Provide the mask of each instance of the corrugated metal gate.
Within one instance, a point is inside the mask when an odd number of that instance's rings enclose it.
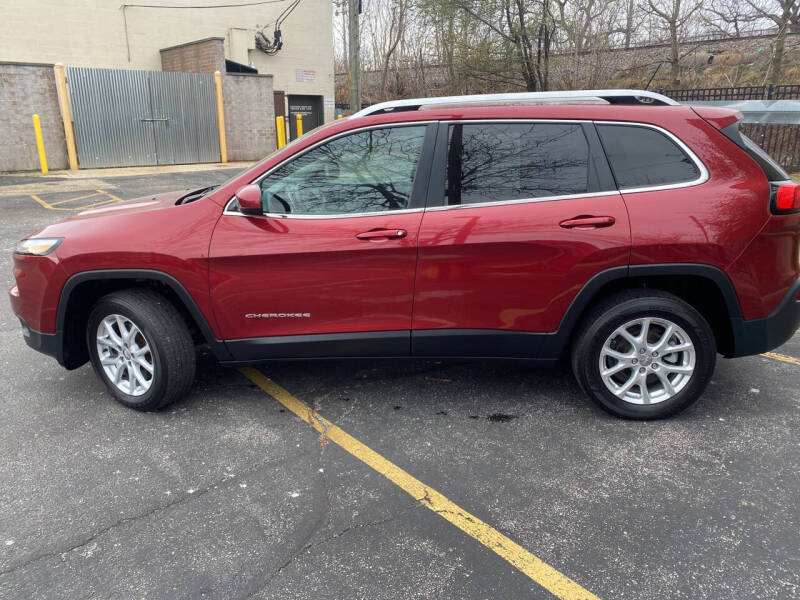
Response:
[[[79,164],[83,168],[214,162],[220,161],[218,130],[213,76],[209,74],[130,70],[79,68],[66,68]]]

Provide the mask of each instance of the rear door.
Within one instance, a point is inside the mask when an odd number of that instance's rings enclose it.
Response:
[[[545,349],[538,344],[539,337],[519,334],[555,332],[569,304],[583,285],[600,270],[628,264],[631,240],[626,206],[616,189],[593,124],[580,122],[502,121],[441,123],[427,209],[420,228],[412,339],[413,353],[425,356],[455,355],[541,357]]]

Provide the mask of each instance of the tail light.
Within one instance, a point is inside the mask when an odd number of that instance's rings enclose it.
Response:
[[[796,183],[784,183],[778,185],[774,188],[772,206],[772,212],[776,214],[783,214],[800,212],[800,184]]]

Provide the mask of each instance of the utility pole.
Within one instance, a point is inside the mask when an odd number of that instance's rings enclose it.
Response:
[[[348,14],[349,18],[348,29],[349,36],[348,43],[348,52],[349,102],[351,114],[361,110],[361,78],[360,55],[360,40],[359,17],[361,6],[361,0],[348,0]]]

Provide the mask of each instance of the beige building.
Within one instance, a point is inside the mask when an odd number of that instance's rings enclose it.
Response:
[[[275,21],[295,0],[148,0],[121,4],[112,0],[4,0],[0,24],[0,61],[43,63],[62,63],[68,66],[155,70],[176,70],[163,65],[161,50],[201,40],[216,39],[224,46],[224,59],[257,69],[259,74],[272,74],[274,91],[284,91],[287,104],[294,102],[295,110],[302,112],[304,107],[323,114],[325,122],[334,118],[333,9],[331,0],[300,0],[281,26],[283,47],[271,56],[256,48],[256,34],[260,29],[272,40]],[[209,7],[230,4],[242,6]]]

